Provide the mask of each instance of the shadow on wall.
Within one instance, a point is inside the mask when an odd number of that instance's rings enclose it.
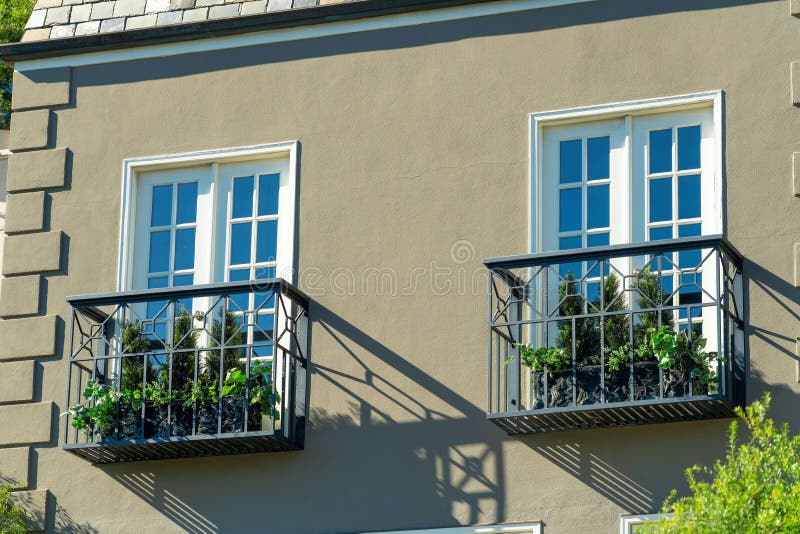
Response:
[[[682,12],[693,12],[769,2],[775,0],[673,0],[657,2],[643,2],[639,0],[613,0],[600,3],[592,2],[584,4],[535,9],[507,14],[476,17],[447,22],[432,23],[328,37],[304,39],[292,42],[291,46],[281,43],[237,49],[235,55],[228,51],[206,52],[183,55],[178,62],[171,58],[147,59],[147,68],[133,68],[134,62],[123,62],[113,65],[75,69],[73,87],[129,83],[145,80],[175,78],[201,73],[260,65],[372,51],[392,50],[460,41],[488,36],[509,35],[545,31],[561,28]]]
[[[304,452],[191,459],[103,466],[99,468],[187,532],[246,532],[269,525],[269,532],[342,532],[349,529],[380,531],[389,528],[419,528],[503,520],[505,507],[502,445],[506,435],[486,421],[483,410],[328,309],[313,302],[311,311],[313,339],[323,338],[336,355],[337,368],[314,364],[312,371],[312,396],[321,390],[335,397],[339,414],[320,408],[311,409]],[[375,369],[386,369],[386,376]]]
[[[63,507],[58,506],[55,496],[46,491],[28,492],[12,493],[15,504],[19,506],[26,512],[29,530],[36,532],[44,530],[61,534],[96,534],[100,532],[87,523],[76,523]],[[43,492],[45,493],[46,504],[42,506],[40,499]],[[53,525],[52,531],[48,526]]]
[[[312,368],[312,402],[305,451],[261,456],[239,456],[105,466],[101,469],[153,507],[155,515],[162,515],[187,532],[247,532],[269,523],[270,531],[283,533],[304,532],[380,531],[392,528],[430,528],[470,523],[541,518],[554,504],[531,499],[528,518],[507,518],[507,474],[512,472],[517,490],[535,496],[575,494],[575,480],[628,513],[656,512],[671,489],[686,490],[684,469],[695,464],[710,465],[725,453],[725,436],[730,420],[704,421],[535,435],[510,438],[486,421],[484,410],[370,335],[318,303],[312,303],[313,354],[325,353]],[[793,406],[798,396],[789,386],[769,384],[760,373],[748,371],[749,400],[768,389],[773,393],[776,420],[786,419],[779,406]],[[748,267],[748,281],[780,300],[779,295],[793,295],[784,282],[756,266]],[[457,361],[460,371],[483,377],[485,362]],[[519,485],[562,484],[531,491]],[[755,325],[747,334],[771,337]],[[552,477],[553,466],[570,477]],[[523,458],[524,464],[510,465],[509,458]],[[529,453],[535,453],[550,462],[537,462]],[[475,388],[483,389],[483,378],[476,378]],[[325,404],[335,397],[337,406]],[[430,373],[442,369],[432,364]],[[572,506],[588,506],[576,501]]]

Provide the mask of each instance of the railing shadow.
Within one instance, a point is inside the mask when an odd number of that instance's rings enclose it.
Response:
[[[311,408],[306,430],[306,449],[300,452],[104,465],[99,468],[153,508],[145,514],[161,514],[186,532],[251,532],[258,529],[271,532],[321,532],[340,533],[354,528],[361,532],[401,528],[431,528],[473,523],[503,521],[506,508],[503,454],[504,433],[486,421],[484,410],[326,307],[312,302],[312,359]],[[353,503],[369,514],[353,514]],[[475,362],[476,369],[483,369],[482,359]],[[314,353],[319,355],[320,364],[314,364]],[[233,511],[258,510],[256,514]],[[309,514],[309,503],[313,503],[313,513]]]

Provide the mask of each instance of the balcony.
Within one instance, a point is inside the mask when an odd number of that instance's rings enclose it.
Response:
[[[733,417],[733,407],[744,399],[744,354],[742,256],[720,235],[517,256],[484,260],[490,274],[488,418],[509,434],[521,434],[705,419]]]
[[[72,308],[66,406],[70,408],[62,415],[64,427],[64,449],[95,464],[161,459],[297,450],[303,448],[308,390],[308,297],[281,279],[265,280],[134,291],[67,298]]]

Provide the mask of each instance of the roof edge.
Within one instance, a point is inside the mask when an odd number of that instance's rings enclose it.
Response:
[[[272,30],[315,25],[376,17],[410,12],[431,10],[465,5],[497,2],[502,0],[360,0],[358,1],[229,18],[150,28],[67,38],[15,43],[0,45],[0,60],[8,64],[24,61],[66,56],[102,51],[137,47]]]

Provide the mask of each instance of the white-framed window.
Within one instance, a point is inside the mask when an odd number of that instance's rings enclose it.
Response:
[[[532,252],[566,250],[717,234],[723,233],[722,193],[722,93],[718,91],[682,96],[531,114],[531,207],[530,246]],[[714,266],[702,261],[704,250],[667,254],[659,270],[663,289],[669,295],[680,285],[672,300],[677,305],[700,304],[703,290],[713,295],[715,277]],[[712,308],[699,306],[690,310],[683,308],[675,319],[676,328],[702,331],[705,322],[711,332],[715,326]],[[595,299],[599,292],[599,278],[594,278],[586,263],[561,264],[559,273],[563,278],[569,272],[584,280],[587,300]],[[625,275],[643,267],[618,258],[611,263]]]
[[[512,534],[542,534],[542,522],[527,523],[505,524],[439,528],[435,529],[413,530],[387,531],[371,534]]]
[[[293,267],[296,193],[296,142],[127,160],[124,166],[118,290],[165,288],[224,282],[256,280],[278,277],[294,283]],[[242,320],[246,344],[253,346],[252,358],[272,358],[272,345],[266,337],[271,335],[277,311],[272,293],[249,292],[230,296],[226,310]],[[160,339],[165,339],[169,319],[163,310],[164,302],[142,304],[136,312],[140,319],[153,319],[153,333]],[[176,314],[208,310],[212,300],[207,298],[182,300]]]
[[[124,162],[118,290],[181,286],[280,277],[294,283],[293,263],[294,259],[296,141],[268,145],[133,159]]]
[[[669,517],[669,514],[641,514],[637,515],[621,516],[620,527],[620,534],[636,534],[640,532],[640,527],[649,521],[653,521]]]
[[[722,233],[721,133],[722,94],[717,92],[531,114],[530,250],[538,252]]]

